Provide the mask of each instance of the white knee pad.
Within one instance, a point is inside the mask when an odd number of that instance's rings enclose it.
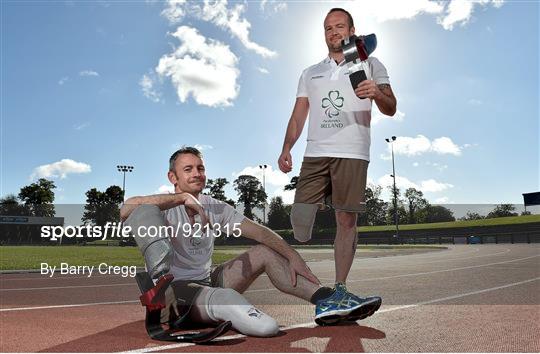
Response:
[[[140,205],[133,211],[124,224],[131,227],[134,238],[145,260],[147,270],[150,276],[155,279],[164,274],[168,273],[173,255],[173,250],[167,235],[163,235],[159,234],[155,237],[146,236],[137,232],[142,225],[147,232],[149,227],[158,227],[166,225],[164,218],[158,206],[154,205]]]
[[[249,303],[242,295],[233,289],[225,288],[214,288],[207,293],[206,308],[207,313],[210,318],[215,321],[231,321],[234,329],[241,333],[249,336],[268,337],[276,335],[279,331],[279,326],[275,320]]]
[[[301,242],[306,242],[311,239],[312,231],[315,220],[316,214],[319,208],[317,204],[294,203],[292,207],[290,216],[291,222],[293,228],[294,238]]]

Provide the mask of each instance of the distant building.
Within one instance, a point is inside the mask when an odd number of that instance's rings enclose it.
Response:
[[[52,243],[48,238],[41,238],[41,226],[64,226],[64,217],[44,217],[22,216],[6,216],[2,215],[0,218],[0,244],[5,245],[22,245]]]

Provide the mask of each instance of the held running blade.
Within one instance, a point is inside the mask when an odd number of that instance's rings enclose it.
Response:
[[[368,56],[377,48],[377,39],[375,34],[370,34],[365,36],[359,36],[353,35],[345,39],[341,42],[346,63],[348,67],[351,84],[354,90],[363,80],[371,79],[371,75],[368,63]]]

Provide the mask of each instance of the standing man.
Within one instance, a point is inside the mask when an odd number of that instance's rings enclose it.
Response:
[[[344,296],[348,294],[345,284],[354,258],[357,242],[357,214],[365,211],[365,191],[369,159],[371,108],[373,100],[381,112],[392,117],[396,111],[396,99],[391,89],[386,68],[374,57],[368,57],[371,78],[360,83],[353,91],[345,62],[341,42],[355,33],[354,23],[351,14],[342,8],[333,8],[328,13],[324,21],[325,40],[329,51],[328,56],[323,61],[304,70],[299,80],[296,102],[287,129],[282,151],[278,163],[281,171],[286,173],[292,170],[292,159],[290,151],[300,135],[309,111],[310,115],[308,131],[307,145],[296,189],[295,199],[291,212],[291,221],[296,239],[306,243],[310,238],[317,210],[329,206],[334,207],[337,227],[334,247],[336,292]],[[362,303],[381,302],[379,297],[355,298]]]

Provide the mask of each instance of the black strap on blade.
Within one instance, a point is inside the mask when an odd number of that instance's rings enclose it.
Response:
[[[163,341],[184,342],[189,342],[198,344],[202,344],[210,341],[221,335],[227,331],[233,326],[230,321],[221,322],[218,326],[207,331],[186,333],[178,333],[178,328],[173,328],[165,329],[161,323],[161,309],[159,305],[159,300],[155,303],[148,305],[149,300],[148,292],[152,290],[155,286],[151,278],[147,272],[138,272],[135,277],[140,290],[143,295],[141,295],[141,301],[146,308],[145,326],[148,334],[152,339]],[[159,288],[153,295],[154,298],[160,299],[164,299],[164,292],[169,285],[172,279],[168,279],[168,284]],[[188,315],[187,311],[182,318],[175,323],[181,323],[184,318]]]

